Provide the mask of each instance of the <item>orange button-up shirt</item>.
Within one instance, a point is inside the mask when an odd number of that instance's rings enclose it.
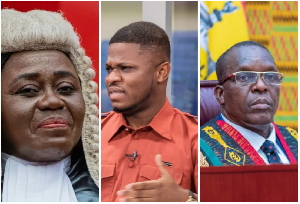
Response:
[[[103,115],[101,121],[101,201],[118,201],[117,191],[123,189],[128,184],[136,182],[159,179],[161,175],[159,170],[155,162],[155,155],[161,154],[162,158],[166,165],[165,167],[177,183],[183,188],[198,193],[198,121],[195,117],[171,107],[171,105],[167,100],[164,106],[152,120],[149,125],[139,128],[135,130],[128,126],[123,114],[114,112],[113,111]],[[133,155],[136,150],[137,156],[133,162],[133,157],[126,157],[125,154],[129,154]]]

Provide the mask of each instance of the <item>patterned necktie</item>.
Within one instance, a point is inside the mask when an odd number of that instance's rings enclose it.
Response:
[[[276,150],[273,142],[268,140],[265,140],[265,141],[261,147],[260,149],[265,153],[267,157],[270,164],[281,163],[282,163],[278,154],[277,150]]]

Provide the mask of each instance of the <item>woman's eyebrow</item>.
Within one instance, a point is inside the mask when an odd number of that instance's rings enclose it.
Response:
[[[23,79],[37,78],[41,75],[38,73],[24,73],[20,75],[15,78],[14,78],[10,84],[10,86],[18,81],[18,80]],[[68,71],[56,71],[55,70],[54,75],[59,76],[70,76],[75,79],[78,79],[74,74]]]
[[[68,71],[57,71],[53,73],[55,74],[54,75],[63,77],[67,76],[71,76],[73,78],[77,80],[79,79],[80,87],[81,85],[81,80],[79,76],[78,77],[78,78],[72,73]]]
[[[13,79],[11,83],[9,84],[11,85],[15,83],[19,80],[24,78],[28,79],[26,78],[37,78],[41,75],[38,73],[24,73],[20,75]]]
[[[68,71],[56,71],[55,70],[54,75],[59,76],[70,76],[74,78],[74,79],[78,79],[74,74]]]

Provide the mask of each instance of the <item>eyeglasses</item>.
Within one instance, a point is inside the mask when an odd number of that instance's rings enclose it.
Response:
[[[256,83],[256,82],[259,76],[265,83],[272,85],[279,85],[281,84],[284,77],[285,76],[281,73],[277,72],[263,72],[245,71],[239,71],[241,72],[236,72],[231,74],[224,79],[222,83],[223,84],[229,79],[233,77],[234,77],[236,82],[239,84],[249,84]]]

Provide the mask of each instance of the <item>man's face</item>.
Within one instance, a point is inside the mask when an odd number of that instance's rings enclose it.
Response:
[[[272,85],[266,84],[263,80],[259,78],[256,83],[245,85],[238,84],[234,79],[230,79],[223,84],[224,90],[224,100],[223,109],[228,117],[234,122],[239,125],[248,128],[258,125],[266,125],[273,121],[274,115],[277,109],[279,100],[280,90],[280,85]],[[269,52],[262,48],[255,46],[243,46],[232,51],[228,56],[230,60],[228,65],[227,76],[238,71],[253,71],[260,72],[277,71],[274,61]]]
[[[20,158],[31,161],[57,161],[69,155],[74,147],[80,139],[85,111],[85,105],[78,75],[72,63],[63,52],[55,50],[46,50],[42,51],[28,51],[18,52],[12,55],[6,63],[1,76],[2,93],[1,102],[2,132],[2,151]]]
[[[147,109],[155,99],[156,86],[157,82],[155,80],[155,65],[158,65],[157,61],[150,52],[140,49],[140,44],[128,43],[114,43],[109,46],[107,63],[106,64],[107,75],[105,81],[108,92],[114,111],[128,114],[132,114]]]

